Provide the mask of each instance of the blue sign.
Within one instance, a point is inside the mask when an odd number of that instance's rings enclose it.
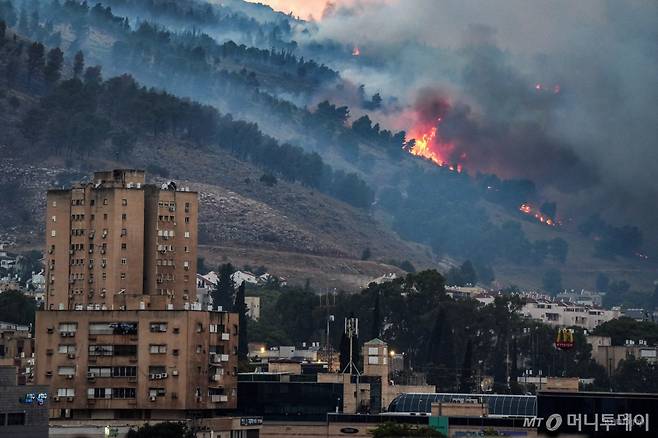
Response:
[[[42,405],[46,402],[48,397],[47,393],[26,393],[25,396],[19,399],[20,403],[32,405]]]

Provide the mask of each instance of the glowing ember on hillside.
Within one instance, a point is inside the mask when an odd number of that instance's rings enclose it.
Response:
[[[359,47],[357,46],[355,46],[352,53],[352,56],[357,57],[359,57],[361,55],[361,51]]]
[[[539,222],[548,226],[556,227],[562,224],[558,221],[553,219],[543,214],[538,210],[534,208],[530,205],[526,203],[524,203],[519,207],[519,211],[526,215],[533,217]]]

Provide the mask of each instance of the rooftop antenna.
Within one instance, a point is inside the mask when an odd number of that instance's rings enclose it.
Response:
[[[352,375],[356,370],[356,373],[359,377],[361,375],[354,361],[353,343],[353,339],[355,336],[358,337],[358,318],[352,316],[345,319],[345,333],[349,340],[349,362],[343,371],[344,374],[349,367],[349,374]]]

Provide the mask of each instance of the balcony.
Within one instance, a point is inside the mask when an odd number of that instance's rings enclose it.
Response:
[[[228,402],[228,396],[226,395],[211,395],[211,402],[216,403],[223,403]]]

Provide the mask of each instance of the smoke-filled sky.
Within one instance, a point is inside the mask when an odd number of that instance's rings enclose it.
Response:
[[[299,0],[264,0],[277,9],[318,20],[315,40],[330,40],[360,47],[362,57],[351,65],[341,65],[341,74],[354,82],[366,84],[366,90],[400,98],[407,110],[384,121],[401,124],[393,128],[409,130],[410,113],[428,107],[427,96],[439,96],[443,101],[428,104],[430,108],[444,108],[442,114],[419,114],[416,121],[442,117],[440,131],[449,143],[458,144],[452,153],[468,157],[473,167],[510,176],[535,176],[537,181],[554,190],[571,192],[571,199],[599,205],[613,201],[620,217],[631,211],[631,220],[658,197],[658,37],[658,0],[555,0],[548,2],[520,0],[493,1],[481,0]]]

